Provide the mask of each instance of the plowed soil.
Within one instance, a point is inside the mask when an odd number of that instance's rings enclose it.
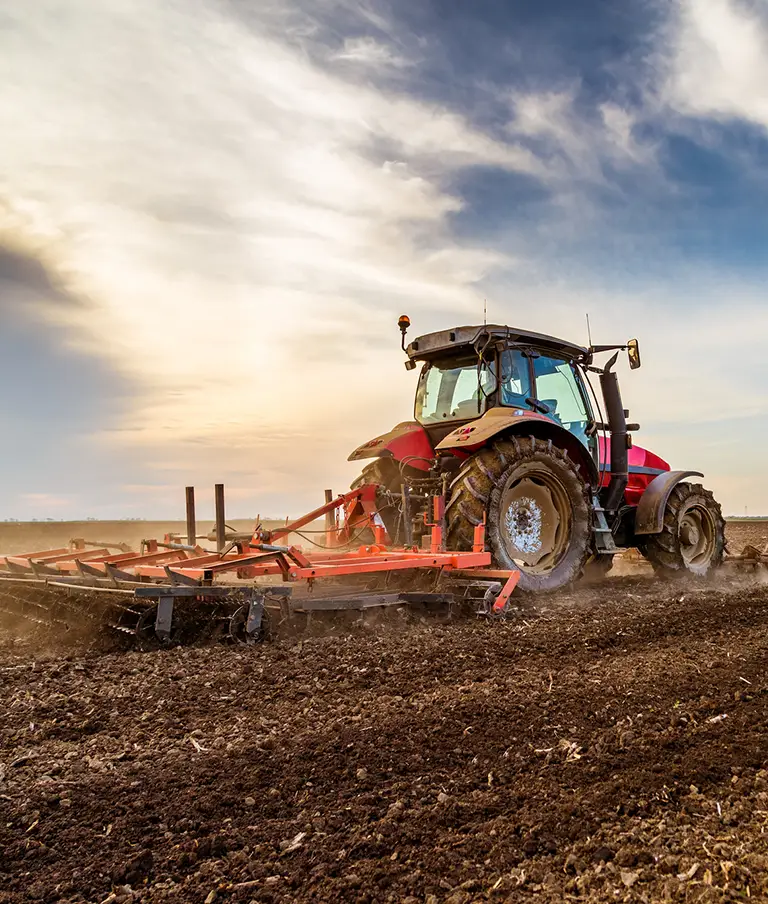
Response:
[[[510,622],[387,620],[346,633],[244,647],[176,649],[154,653],[103,652],[80,645],[41,646],[38,638],[0,640],[0,902],[320,902],[623,901],[697,901],[768,900],[768,589],[754,579],[721,578],[716,584],[665,584],[642,578],[611,578],[604,584],[521,606]]]

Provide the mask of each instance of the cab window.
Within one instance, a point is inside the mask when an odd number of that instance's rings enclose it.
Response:
[[[500,404],[507,406],[530,408],[527,399],[531,398],[532,394],[529,365],[529,358],[520,351],[515,349],[507,349],[500,355],[499,364]]]
[[[424,425],[445,420],[469,420],[479,417],[486,409],[486,397],[494,390],[495,378],[492,368],[481,368],[478,380],[478,366],[476,357],[458,359],[454,357],[444,361],[439,360],[425,366],[421,374],[417,391],[415,411],[416,420]]]
[[[586,431],[591,420],[591,416],[579,384],[572,363],[563,360],[540,355],[533,358],[536,387],[536,398],[550,408],[550,416],[582,441],[586,445],[590,445]]]

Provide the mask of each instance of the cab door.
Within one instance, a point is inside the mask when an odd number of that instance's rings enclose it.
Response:
[[[573,435],[588,449],[593,461],[599,465],[597,441],[593,431],[589,429],[594,422],[594,418],[582,377],[576,366],[571,361],[534,352],[531,356],[535,388],[535,398],[549,409],[549,416]]]

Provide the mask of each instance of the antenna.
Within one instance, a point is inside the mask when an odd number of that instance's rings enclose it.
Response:
[[[487,324],[487,299],[484,298],[484,316],[483,325],[486,326]]]
[[[588,335],[588,339],[589,345],[591,348],[592,344],[592,341],[590,323],[589,315],[590,314],[586,313],[586,320]]]

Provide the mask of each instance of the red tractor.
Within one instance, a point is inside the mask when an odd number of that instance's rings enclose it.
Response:
[[[616,552],[636,546],[659,573],[706,575],[721,564],[724,554],[724,519],[712,493],[686,478],[703,476],[697,471],[673,471],[658,455],[633,444],[631,434],[640,427],[627,421],[614,368],[620,350],[627,350],[631,369],[640,367],[639,344],[582,347],[550,336],[501,325],[464,326],[423,335],[406,346],[407,316],[399,321],[408,370],[422,364],[416,392],[414,418],[355,449],[349,460],[373,459],[353,485],[377,484],[377,510],[393,544],[418,544],[427,524],[425,501],[441,487],[446,499],[445,525],[449,549],[471,550],[475,525],[485,522],[487,543],[497,567],[520,570],[520,589],[537,592],[552,591],[577,580],[588,568],[607,572]],[[593,364],[596,354],[615,352],[602,368]],[[598,375],[601,400],[593,389],[589,374]]]

